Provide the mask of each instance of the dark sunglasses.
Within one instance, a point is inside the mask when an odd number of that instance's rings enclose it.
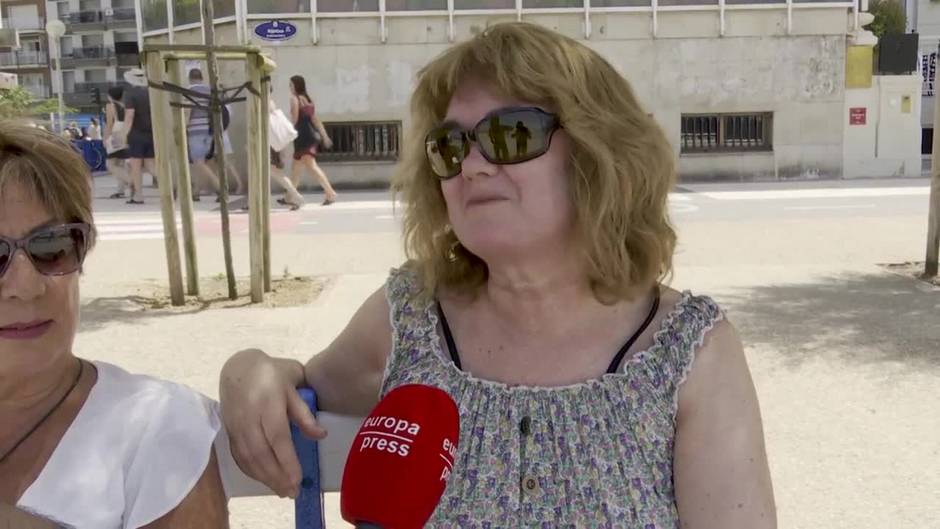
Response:
[[[0,278],[5,274],[17,250],[22,248],[38,272],[47,276],[57,276],[66,275],[80,270],[87,251],[91,227],[84,223],[70,223],[40,229],[20,240],[11,239],[0,236]]]
[[[471,143],[476,143],[483,157],[492,164],[505,165],[522,163],[540,156],[548,151],[553,133],[562,126],[560,120],[556,115],[534,107],[510,107],[496,110],[490,113],[470,130],[464,130],[454,123],[445,123],[429,132],[425,139],[427,156],[434,173],[442,179],[448,179],[458,175],[462,169],[462,162],[470,153]]]

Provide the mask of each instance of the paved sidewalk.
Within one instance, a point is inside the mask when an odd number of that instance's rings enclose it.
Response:
[[[918,289],[914,281],[885,272],[876,264],[922,258],[926,225],[925,215],[883,220],[863,217],[679,222],[680,241],[674,285],[715,296],[741,331],[760,398],[779,513],[779,527],[789,529],[931,529],[940,527],[940,354],[940,292]],[[327,345],[369,293],[382,284],[388,268],[402,262],[402,253],[395,233],[287,234],[274,239],[274,274],[288,268],[293,275],[311,274],[331,277],[332,283],[316,302],[307,307],[272,309],[243,308],[201,311],[180,315],[131,313],[128,298],[136,281],[165,276],[162,241],[104,241],[89,259],[83,281],[83,323],[76,347],[78,354],[119,364],[129,369],[181,381],[215,398],[220,366],[237,349],[254,346],[302,360]],[[292,504],[273,498],[232,501],[233,528],[286,529],[292,527]],[[221,245],[212,240],[200,247],[200,265],[205,277],[221,272]],[[240,237],[233,242],[238,274],[247,275],[247,241]],[[329,499],[329,527],[341,527],[334,497]]]

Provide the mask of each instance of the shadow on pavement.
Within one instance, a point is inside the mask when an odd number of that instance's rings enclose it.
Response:
[[[785,363],[795,367],[816,357],[836,357],[846,362],[859,363],[900,362],[911,368],[940,369],[940,292],[924,292],[917,289],[914,280],[887,273],[881,274],[845,274],[810,283],[761,287],[744,290],[721,297],[721,302],[740,331],[746,347],[768,346],[779,352]]]
[[[81,306],[81,322],[80,331],[95,331],[111,323],[128,323],[141,322],[150,318],[194,314],[202,312],[211,307],[211,301],[188,302],[186,306],[168,310],[153,307],[154,299],[143,296],[129,295],[128,296],[95,298]]]

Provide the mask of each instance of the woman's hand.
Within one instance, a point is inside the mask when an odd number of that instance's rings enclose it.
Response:
[[[249,476],[265,484],[282,497],[296,497],[302,476],[301,467],[295,453],[288,422],[293,421],[307,437],[319,440],[327,435],[298,393],[296,388],[305,384],[304,367],[295,360],[273,358],[259,350],[246,350],[238,353],[228,360],[222,370],[220,381],[220,394],[222,417],[230,439],[232,453],[238,466]]]

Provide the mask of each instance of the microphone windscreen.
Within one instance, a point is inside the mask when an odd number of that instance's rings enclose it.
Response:
[[[341,491],[341,512],[345,521],[352,523],[369,523],[384,529],[420,529],[428,522],[443,494],[454,464],[459,436],[459,411],[453,399],[441,389],[423,385],[403,385],[389,392],[366,419],[353,442],[345,467]]]

